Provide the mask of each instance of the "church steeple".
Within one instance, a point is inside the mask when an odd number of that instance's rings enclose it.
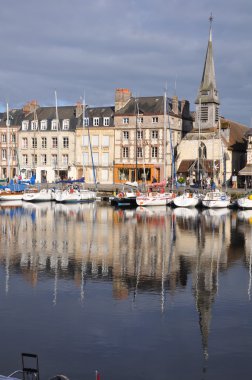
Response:
[[[213,54],[212,39],[212,24],[213,18],[211,13],[210,19],[210,26],[208,43],[204,66],[203,73],[200,86],[198,92],[197,98],[195,102],[196,106],[196,125],[198,128],[200,123],[200,129],[206,129],[211,128],[215,126],[219,119],[219,98],[216,84],[214,64]]]

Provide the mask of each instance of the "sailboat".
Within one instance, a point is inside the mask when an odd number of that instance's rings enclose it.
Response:
[[[182,195],[176,196],[173,200],[173,202],[174,206],[179,207],[195,207],[200,205],[202,200],[202,198],[201,194],[195,193],[189,191],[185,191]]]

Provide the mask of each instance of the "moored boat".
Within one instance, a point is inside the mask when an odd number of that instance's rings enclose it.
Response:
[[[182,195],[176,196],[173,200],[173,204],[177,207],[195,207],[201,204],[201,202],[202,198],[200,194],[186,191]]]
[[[24,192],[22,199],[25,201],[30,202],[47,202],[53,200],[53,190],[51,189],[42,189],[39,191],[28,191]]]
[[[202,204],[204,207],[211,208],[222,208],[229,207],[231,202],[230,198],[231,197],[224,192],[217,190],[207,192],[203,199],[202,200]]]
[[[237,204],[239,208],[246,209],[252,209],[252,193],[249,194],[243,197],[237,199]]]

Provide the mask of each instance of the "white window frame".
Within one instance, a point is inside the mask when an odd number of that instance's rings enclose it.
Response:
[[[109,147],[110,143],[110,136],[108,135],[103,135],[102,138],[102,146],[105,147]]]
[[[58,147],[58,137],[54,137],[56,136],[52,137],[52,149],[57,149]]]
[[[89,139],[88,135],[83,135],[82,138],[82,146],[87,147],[89,146]]]
[[[87,126],[89,126],[89,117],[84,117],[84,124],[85,128]]]
[[[1,139],[2,143],[7,143],[7,135],[8,134],[4,133],[1,135]]]
[[[104,117],[103,120],[103,126],[109,126],[110,122],[110,118],[108,117]]]
[[[158,117],[152,117],[152,123],[154,124],[158,123]]]
[[[63,154],[62,157],[62,164],[64,165],[68,165],[69,161],[69,155],[67,154]]]
[[[28,139],[29,138],[26,137],[22,138],[22,149],[28,149]]]
[[[65,149],[69,149],[69,137],[68,136],[64,136],[63,139],[63,148]]]
[[[28,165],[28,154],[23,154],[22,157],[22,164],[24,165]]]
[[[29,126],[29,121],[27,120],[23,120],[22,123],[22,130],[28,130]]]
[[[129,140],[129,131],[123,131],[123,139],[125,140]]]
[[[5,160],[3,161],[7,160],[7,150],[6,149],[2,149],[2,160]]]
[[[137,130],[137,139],[143,139],[143,131],[141,130]]]
[[[143,158],[143,148],[141,147],[137,147],[137,158]]]
[[[40,125],[40,129],[43,130],[47,130],[47,120],[41,120]]]
[[[152,139],[158,139],[158,130],[153,130],[152,129],[151,134]]]
[[[70,120],[68,119],[64,119],[63,121],[62,130],[69,130],[70,122]]]
[[[51,163],[53,167],[56,167],[58,163],[58,155],[56,154],[52,154],[51,157]]]
[[[123,147],[122,150],[122,157],[124,158],[128,158],[129,156],[129,148],[127,147]]]
[[[102,166],[109,166],[109,153],[107,152],[103,152],[102,155]]]
[[[123,124],[129,124],[129,118],[128,117],[124,117],[123,120]]]
[[[137,117],[137,122],[138,124],[142,124],[143,122],[143,117]]]
[[[47,165],[47,155],[45,154],[41,154],[41,165]]]
[[[37,137],[32,137],[31,142],[32,140],[32,149],[37,149],[38,145]]]
[[[154,158],[158,158],[158,147],[156,146],[152,146],[151,149],[151,157]]]
[[[99,117],[94,117],[93,120],[93,126],[99,126]]]
[[[93,148],[94,147],[98,147],[99,145],[99,135],[92,135],[91,139],[92,143]]]
[[[41,140],[41,148],[43,149],[47,149],[47,138],[46,137],[42,137]]]
[[[58,128],[58,120],[57,119],[53,119],[51,122],[51,130],[56,130],[57,132]]]
[[[38,120],[32,120],[31,123],[31,130],[38,130]]]

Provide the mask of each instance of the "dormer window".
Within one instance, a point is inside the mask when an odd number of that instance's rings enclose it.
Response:
[[[129,119],[130,118],[127,117],[123,118],[123,124],[129,124]]]
[[[93,126],[99,126],[99,117],[94,117],[93,120]]]
[[[88,117],[84,117],[84,126],[89,126],[89,118]]]
[[[24,131],[28,130],[29,126],[29,121],[28,120],[24,120],[23,122],[22,120],[22,130],[26,130]]]
[[[110,118],[108,117],[104,117],[103,120],[103,126],[109,126],[110,120]]]
[[[62,129],[65,130],[69,130],[69,123],[70,125],[69,119],[65,119],[64,121],[63,119],[63,124]]]
[[[41,123],[41,130],[47,130],[47,120],[42,120]]]
[[[143,123],[143,117],[138,117],[137,119],[137,123]]]
[[[37,120],[33,120],[32,122],[31,120],[31,130],[37,130],[38,128],[38,121]]]
[[[58,130],[58,120],[57,119],[53,119],[51,123],[51,130]]]

